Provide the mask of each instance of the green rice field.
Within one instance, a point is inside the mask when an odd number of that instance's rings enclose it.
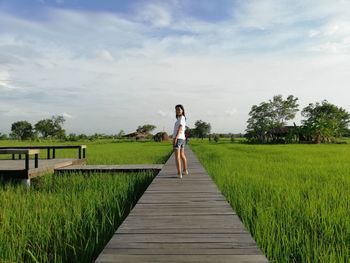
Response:
[[[191,140],[191,147],[236,212],[270,261],[277,262],[350,262],[350,144],[324,145],[251,145],[226,141],[212,142],[197,140]]]
[[[160,163],[165,163],[169,156],[172,149],[170,142],[158,143],[160,142],[135,142],[137,141],[126,142],[115,140],[103,140],[92,142],[55,142],[45,141],[41,142],[27,141],[14,141],[9,140],[5,141],[0,141],[0,146],[9,146],[13,145],[20,146],[43,145],[87,145],[87,153],[86,151],[87,164],[127,164]],[[56,149],[56,158],[78,158],[77,149]],[[40,157],[45,158],[47,154],[46,150],[41,150]],[[6,158],[12,158],[9,154]],[[5,156],[1,156],[1,158],[5,158]]]
[[[220,140],[218,143],[192,139],[190,145],[193,150],[247,228],[270,262],[350,262],[350,144],[308,145],[299,144],[287,145],[251,145],[238,142],[232,143],[228,140]],[[0,183],[0,262],[91,262],[100,252],[155,176],[150,173],[132,174],[99,174],[85,175],[79,174],[55,176],[49,174],[32,182],[32,187],[29,191],[19,184]],[[76,144],[87,144],[88,164],[159,163],[164,163],[170,155],[172,150],[170,143],[99,141]],[[76,150],[57,150],[56,157],[77,157]],[[0,145],[29,145],[38,143],[6,141],[0,141]],[[53,142],[46,142],[40,144],[53,144]]]
[[[91,174],[87,175],[79,174],[70,174],[55,176],[48,174],[32,181],[32,185],[29,191],[19,184],[4,182],[0,182],[0,262],[92,262],[102,250],[120,224],[155,176],[149,172],[134,174]],[[140,142],[102,142],[88,143],[87,153],[88,163],[93,164],[157,163],[164,163],[171,154],[172,148],[169,143]],[[56,158],[65,157],[76,157],[77,153],[72,150],[57,150]],[[0,146],[15,145],[38,145],[38,143],[5,141],[1,141]],[[51,142],[45,144],[60,144]]]

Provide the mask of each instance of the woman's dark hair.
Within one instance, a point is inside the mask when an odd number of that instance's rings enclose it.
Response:
[[[183,112],[183,117],[184,115],[185,119],[187,119],[185,115],[185,110],[183,106],[184,105],[179,104],[175,106],[175,109],[179,107],[180,108],[181,108]],[[176,119],[178,117],[176,114]]]

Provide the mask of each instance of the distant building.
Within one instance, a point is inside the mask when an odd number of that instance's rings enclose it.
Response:
[[[151,138],[152,138],[152,134],[148,133],[132,132],[134,133],[125,134],[127,135],[122,136],[122,138],[132,139],[139,140],[147,140]]]
[[[154,141],[160,142],[164,141],[168,141],[169,139],[169,135],[165,132],[159,132],[153,136]]]
[[[286,143],[291,142],[297,142],[301,140],[302,140],[302,135],[300,131],[300,126],[296,126],[295,124],[291,126],[284,126],[272,129],[268,132],[268,134],[272,140],[273,142],[277,142],[281,143],[282,142]]]
[[[270,134],[278,137],[282,137],[287,135],[291,132],[295,130],[298,127],[296,126],[284,126],[270,130]]]

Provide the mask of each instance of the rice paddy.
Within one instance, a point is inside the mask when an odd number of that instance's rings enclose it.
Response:
[[[350,262],[350,257],[350,148],[350,144],[330,145],[250,145],[225,141],[217,143],[192,139],[191,144],[193,150],[241,219],[267,257],[272,262]]]
[[[32,188],[28,191],[22,185],[11,183],[0,183],[0,262],[91,262],[100,252],[155,176],[150,171],[136,174],[93,174],[85,175],[77,173],[56,176],[49,174],[32,181]],[[102,143],[88,143],[88,162],[94,164],[154,163],[164,163],[171,153],[172,149],[170,143],[155,143],[151,142],[139,143],[125,142],[121,143],[106,142]],[[56,153],[56,158],[68,156],[73,157],[77,155],[70,150],[61,150]],[[10,144],[5,142],[0,145]],[[21,144],[28,145],[28,142]]]
[[[328,145],[252,145],[222,140],[218,143],[199,140],[191,140],[191,147],[229,202],[264,253],[271,262],[350,262],[350,144]],[[100,252],[152,180],[154,175],[146,172],[132,175],[95,174],[89,175],[78,174],[57,176],[48,175],[33,181],[30,192],[20,185],[0,183],[0,262],[91,262]],[[171,153],[171,145],[168,143],[103,141],[87,143],[88,164],[159,163],[164,163]],[[55,157],[73,157],[77,154],[71,150],[58,150]],[[22,143],[4,141],[1,145],[13,143],[17,145]],[[28,145],[28,141],[21,144]]]

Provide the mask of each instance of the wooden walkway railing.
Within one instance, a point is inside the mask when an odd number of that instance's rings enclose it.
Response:
[[[56,150],[59,149],[78,149],[78,158],[81,159],[85,159],[86,157],[86,150],[87,146],[85,145],[45,145],[35,146],[31,145],[33,146],[0,146],[0,150],[11,149],[46,149],[47,151],[47,159],[55,159],[56,157]],[[11,159],[15,159],[15,154],[13,154]],[[21,159],[21,154],[18,155],[19,159]],[[52,157],[50,153],[52,149]]]
[[[174,156],[171,156],[125,220],[120,226],[95,262],[217,262],[268,262],[266,258],[229,204],[225,199],[191,150],[187,147],[186,151],[190,175],[184,175],[182,179],[177,177]]]

